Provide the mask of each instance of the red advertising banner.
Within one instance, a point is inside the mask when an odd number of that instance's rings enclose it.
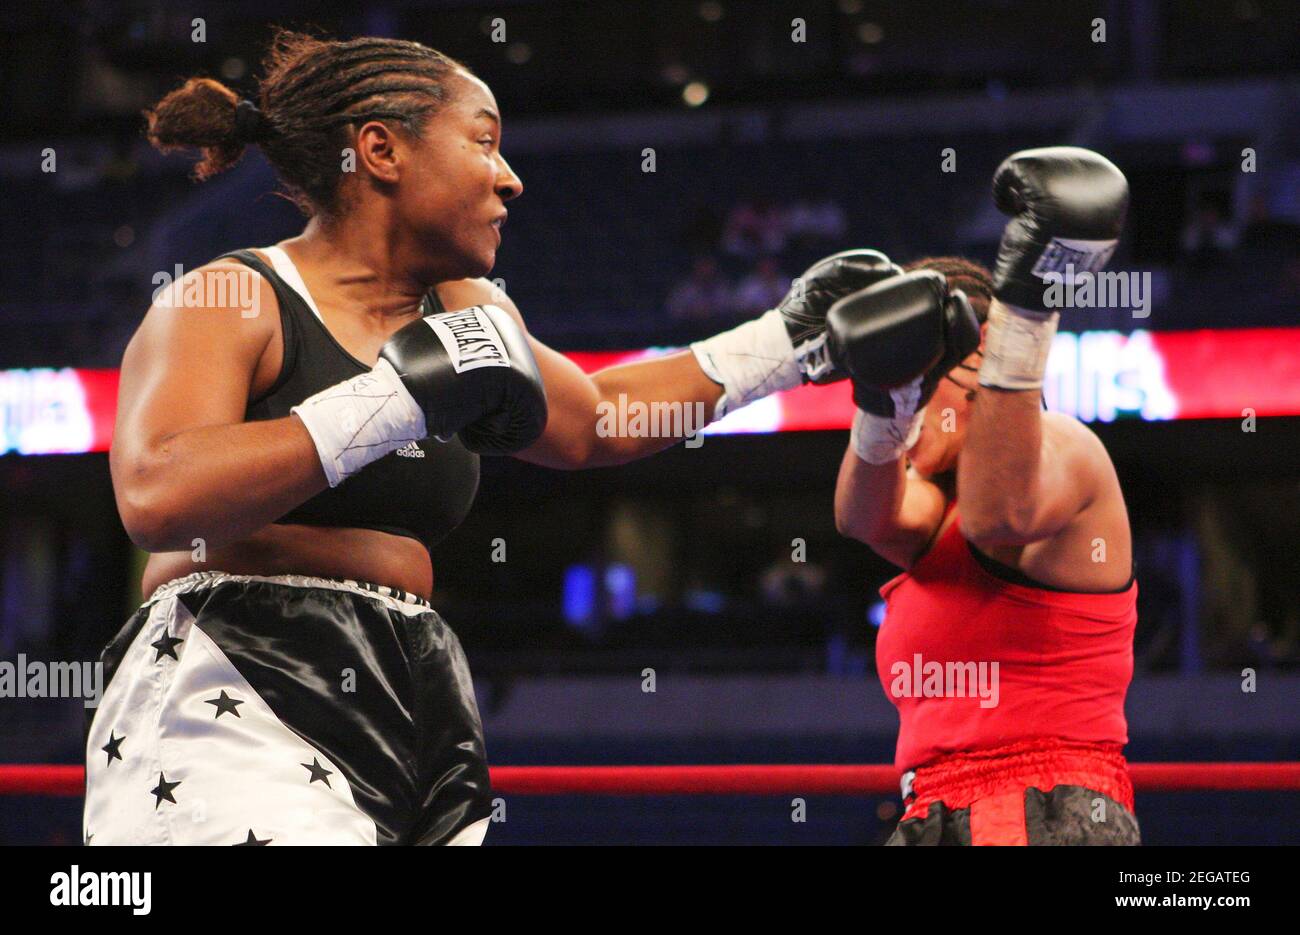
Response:
[[[1170,331],[1058,333],[1050,356],[1044,390],[1048,408],[1073,415],[1084,421],[1202,419],[1300,415],[1300,328]],[[41,454],[105,451],[109,447],[117,401],[118,371],[39,368],[0,371],[0,413],[4,419],[0,453]],[[705,432],[718,434],[847,429],[854,413],[850,389],[845,382],[828,386],[805,386],[761,400],[708,427]],[[676,351],[667,347],[625,352],[573,352],[566,354],[586,372]]]

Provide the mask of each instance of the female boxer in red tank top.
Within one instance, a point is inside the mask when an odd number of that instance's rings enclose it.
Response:
[[[1113,468],[1103,447],[1092,433],[1070,417],[1039,411],[1037,398],[992,397],[975,382],[983,352],[977,351],[941,380],[920,418],[919,434],[904,457],[869,464],[850,446],[842,464],[836,495],[837,526],[907,570],[881,588],[888,608],[876,645],[878,677],[901,717],[895,764],[904,778],[907,811],[890,844],[1137,842],[1131,789],[1121,749],[1127,740],[1123,703],[1132,672],[1136,593],[1126,510]],[[1039,453],[1038,475],[1018,527],[991,522],[992,510],[1005,495],[1014,461],[1031,451]],[[982,322],[986,319],[991,286],[987,270],[959,259],[937,259],[915,265],[945,273],[951,288],[964,290]]]
[[[995,275],[967,261],[948,258],[914,264],[945,274],[948,289],[964,291],[981,324],[981,347],[945,374],[934,364],[925,378],[892,390],[869,387],[869,372],[853,371],[859,411],[835,492],[837,526],[907,571],[881,589],[888,608],[877,644],[877,672],[901,719],[896,757],[907,808],[890,844],[960,844],[1139,843],[1131,786],[1122,750],[1127,740],[1123,703],[1132,672],[1136,598],[1129,525],[1122,492],[1106,450],[1089,430],[1070,417],[1040,409],[1041,382],[1057,317],[1026,271],[1039,280],[1062,241],[1093,246],[1104,263],[1122,220],[1127,188],[1119,171],[1092,152],[1062,148],[1017,154],[1004,163],[995,183],[1000,207],[1013,213]],[[904,308],[883,291],[854,312],[859,321],[895,321]]]

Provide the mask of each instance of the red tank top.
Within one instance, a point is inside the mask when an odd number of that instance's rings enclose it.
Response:
[[[900,726],[895,765],[902,773],[949,754],[991,748],[1034,738],[1125,744],[1128,732],[1122,704],[1132,676],[1137,585],[1116,593],[1061,592],[1004,581],[985,569],[974,557],[956,519],[912,569],[887,583],[880,591],[887,607],[876,645],[877,671],[887,695],[899,710]]]

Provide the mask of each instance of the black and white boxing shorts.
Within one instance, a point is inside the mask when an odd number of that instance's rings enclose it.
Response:
[[[479,716],[465,657],[456,635],[426,601],[393,588],[301,576],[253,577],[202,571],[160,586],[103,651],[106,690],[88,728],[84,830],[88,844],[481,844],[491,812],[490,788]]]

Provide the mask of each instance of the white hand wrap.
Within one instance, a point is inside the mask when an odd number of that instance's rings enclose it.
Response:
[[[1048,358],[1059,321],[1059,312],[1037,312],[1005,305],[995,300],[990,305],[983,360],[979,372],[978,381],[980,385],[1008,390],[1036,390],[1042,387]]]
[[[371,371],[330,387],[310,397],[289,410],[303,422],[313,440],[330,487],[334,487],[366,465],[403,446],[426,437],[426,420],[423,412],[387,360],[381,359]]]
[[[752,402],[776,392],[797,387],[803,382],[795,350],[781,315],[774,309],[756,319],[705,340],[693,343],[691,349],[706,376],[723,386],[725,392],[718,402],[713,415],[715,420]]]
[[[855,454],[865,462],[876,465],[898,461],[917,441],[922,425],[925,409],[917,407],[921,391],[921,379],[912,383],[889,391],[894,404],[895,417],[888,418],[857,410],[851,430],[850,441]]]

